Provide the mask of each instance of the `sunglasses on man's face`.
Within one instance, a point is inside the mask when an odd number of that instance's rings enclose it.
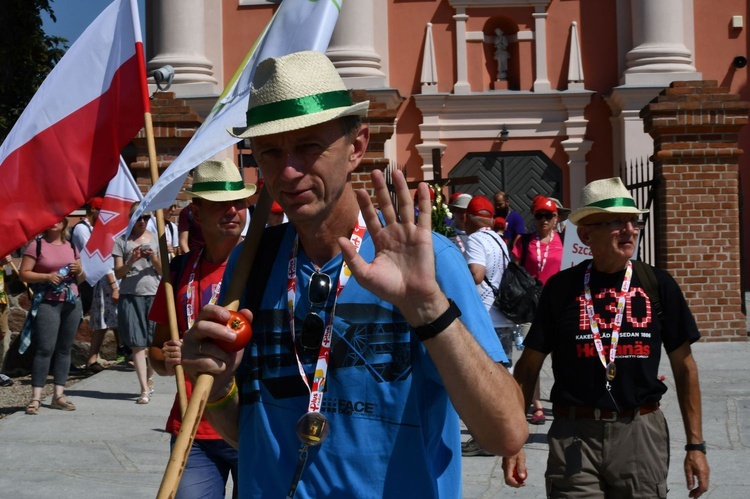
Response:
[[[555,215],[554,213],[548,212],[538,212],[534,214],[534,218],[539,221],[544,220],[551,220]]]
[[[305,349],[317,349],[320,347],[325,329],[325,324],[321,316],[312,310],[305,317],[302,327],[302,331],[300,337],[300,345]],[[330,295],[331,287],[331,280],[328,275],[318,271],[312,273],[308,289],[308,299],[311,304],[311,308],[324,306],[327,302]]]
[[[148,223],[151,217],[149,216],[151,215],[144,215],[139,218],[139,221],[146,223]]]

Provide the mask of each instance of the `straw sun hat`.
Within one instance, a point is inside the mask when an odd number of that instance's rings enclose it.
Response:
[[[268,58],[258,64],[251,87],[246,118],[247,126],[228,129],[229,133],[238,138],[249,138],[301,129],[346,116],[366,116],[370,101],[352,104],[348,91],[332,62],[322,53],[314,51],[295,52],[279,58]]]
[[[638,208],[634,200],[620,178],[616,177],[592,182],[585,186],[581,192],[581,206],[573,211],[569,216],[569,220],[576,226],[584,218],[590,215],[602,213],[629,214],[641,214],[648,213],[649,210],[642,210]]]
[[[251,183],[245,184],[238,169],[231,159],[227,158],[222,161],[214,160],[206,160],[193,170],[193,183],[191,188],[183,190],[183,193],[190,197],[196,197],[215,202],[234,201],[252,196],[256,191],[256,186]]]

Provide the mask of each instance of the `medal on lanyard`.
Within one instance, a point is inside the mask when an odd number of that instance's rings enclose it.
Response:
[[[600,332],[593,305],[593,301],[590,288],[590,283],[592,263],[588,265],[584,278],[584,288],[585,306],[589,320],[594,343],[600,360],[605,369],[606,386],[609,391],[611,382],[616,378],[616,368],[615,361],[620,329],[621,329],[626,301],[632,278],[632,264],[629,260],[621,288],[617,295],[617,307],[612,330],[608,359],[605,356]]]
[[[309,446],[320,446],[328,436],[330,429],[330,425],[325,416],[320,413],[323,396],[323,390],[327,379],[328,361],[330,354],[333,326],[337,299],[351,276],[351,272],[343,259],[333,304],[324,332],[318,356],[312,386],[308,382],[307,376],[297,351],[294,312],[294,305],[296,297],[298,237],[296,237],[293,246],[288,266],[288,285],[287,292],[290,329],[292,337],[292,342],[299,373],[310,394],[307,412],[300,417],[295,426],[295,431],[302,445],[299,451],[298,463],[287,494],[287,498],[293,498],[306,463]],[[366,231],[366,226],[361,212],[358,217],[358,221],[350,238],[352,244],[358,253]]]

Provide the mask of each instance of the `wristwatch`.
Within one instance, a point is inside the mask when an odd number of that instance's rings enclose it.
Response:
[[[706,445],[704,440],[703,442],[702,442],[698,444],[686,444],[685,447],[685,451],[700,451],[706,454]]]
[[[448,309],[436,319],[432,322],[418,327],[414,327],[415,332],[419,340],[423,342],[436,336],[442,332],[456,320],[456,319],[462,315],[460,310],[453,300],[448,299],[449,305]]]

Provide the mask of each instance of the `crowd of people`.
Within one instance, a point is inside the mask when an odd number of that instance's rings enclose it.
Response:
[[[703,442],[698,374],[689,345],[701,337],[679,287],[666,272],[632,260],[643,214],[619,179],[596,180],[583,189],[579,208],[567,211],[555,198],[536,196],[529,207],[535,221],[528,230],[506,191],[487,197],[456,193],[449,200],[455,234],[451,241],[432,232],[429,186],[421,183],[413,197],[401,172],[395,172],[390,186],[379,169],[370,174],[377,208],[369,192],[353,189],[351,176],[365,157],[371,131],[362,121],[370,103],[353,103],[331,60],[319,52],[301,52],[260,62],[255,73],[245,125],[229,132],[249,141],[274,206],[241,300],[240,313],[253,327],[253,340],[242,352],[225,351],[219,344],[236,338],[223,303],[240,262],[239,244],[249,217],[247,199],[256,189],[243,183],[232,161],[205,161],[195,169],[190,206],[180,212],[174,259],[162,258],[145,214],[128,237],[116,242],[114,270],[94,287],[94,296],[117,302],[117,328],[122,341],[131,348],[141,392],[137,404],[148,404],[153,390],[152,372],[171,377],[181,365],[187,377],[188,397],[199,374],[210,373],[214,379],[176,497],[223,497],[228,475],[233,475],[236,497],[461,497],[461,455],[501,455],[506,484],[522,488],[529,474],[523,448],[532,424],[544,424],[551,413],[546,484],[548,497],[666,497],[670,437],[658,402],[667,388],[656,376],[662,347],[673,369],[687,440],[684,470],[691,497],[698,497],[708,489],[709,470]],[[28,414],[39,414],[41,388],[54,357],[54,409],[75,410],[63,391],[70,359],[70,347],[83,310],[76,288],[85,278],[76,247],[65,239],[65,222],[51,228],[25,249],[21,277],[35,286],[35,308],[29,315],[37,346]],[[535,319],[520,325],[509,319],[493,304],[511,261],[544,284]],[[560,224],[567,216],[593,258],[561,271],[564,233]],[[171,271],[180,339],[170,338],[161,273]],[[554,381],[547,410],[542,406],[538,380],[543,361],[551,354]],[[166,423],[174,443],[183,418],[177,398]],[[523,339],[520,359],[513,361],[514,335]],[[472,436],[461,444],[460,420]],[[96,208],[91,206],[86,220],[93,224]],[[89,365],[97,363],[93,343]]]

